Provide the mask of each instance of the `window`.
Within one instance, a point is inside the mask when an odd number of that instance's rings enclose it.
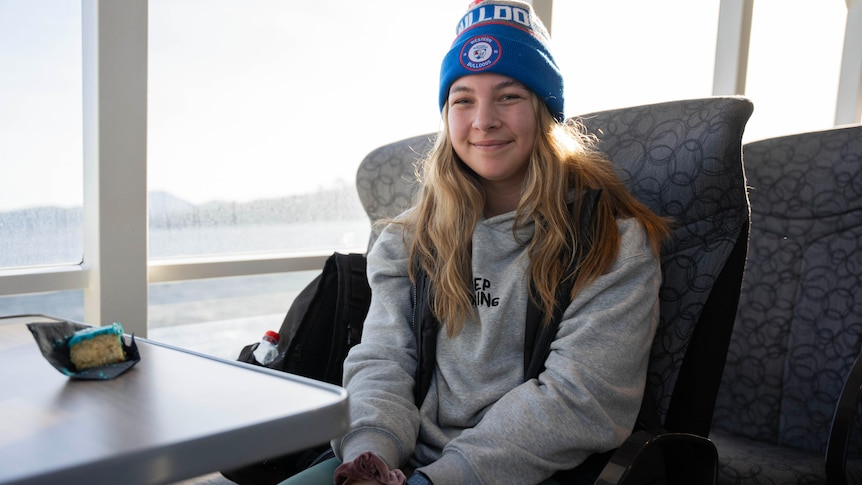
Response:
[[[357,164],[369,151],[391,141],[439,129],[438,68],[469,0],[401,3],[395,0],[288,2],[281,0],[149,0],[145,2],[82,2],[78,0],[0,0],[0,262],[0,313],[41,312],[83,320],[83,287],[106,272],[79,266],[83,252],[82,34],[82,7],[111,5],[112,13],[134,20],[142,5],[148,5],[148,94],[149,276],[148,299],[137,276],[111,286],[130,299],[116,304],[121,308],[149,306],[149,322],[134,322],[140,330],[148,323],[151,337],[232,358],[243,345],[257,340],[263,329],[278,327],[294,296],[317,272],[280,273],[310,268],[298,254],[326,254],[334,250],[363,250],[370,227],[354,191]],[[594,1],[554,1],[552,36],[567,85],[567,115],[631,105],[711,95],[720,0]],[[748,140],[832,126],[846,9],[842,2],[756,0],[746,94],[756,105],[745,134]],[[230,261],[218,276],[253,273],[241,264],[262,254],[278,264],[279,273],[194,280],[212,272],[189,265],[164,277],[160,269],[179,260],[206,257]],[[133,252],[119,244],[108,249],[122,258]],[[130,279],[135,291],[123,291]]]
[[[258,341],[267,329],[278,330],[290,304],[298,294],[319,272],[315,271],[298,272],[222,278],[153,284],[149,285],[149,338],[207,354],[231,360],[236,359],[243,346]]]
[[[81,2],[65,0],[46,0],[41,2],[10,1],[0,2],[0,79],[0,162],[2,169],[0,180],[0,268],[80,263],[83,255],[83,231],[81,221],[81,208],[83,196],[81,72]]]
[[[833,127],[847,9],[843,1],[830,2],[761,0],[754,2],[746,89],[746,95],[754,102],[755,110],[746,128],[745,141],[829,128]]]
[[[409,13],[403,2],[384,0],[365,2],[286,2],[279,0],[154,0],[150,2],[149,107],[148,152],[150,195],[150,258],[265,251],[297,251],[365,247],[370,227],[355,190],[355,175],[359,162],[371,149],[402,137],[435,131],[438,127],[437,84],[439,64],[454,35],[458,14],[465,10],[465,0],[410,5]]]
[[[69,290],[26,295],[0,297],[0,315],[41,314],[45,314],[59,318],[77,321],[83,321],[83,290]]]
[[[636,0],[598,1],[585,0],[554,1],[552,32],[558,61],[566,83],[566,114],[570,116],[607,109],[681,99],[710,96],[712,88],[719,8],[719,1],[660,0],[647,2]]]

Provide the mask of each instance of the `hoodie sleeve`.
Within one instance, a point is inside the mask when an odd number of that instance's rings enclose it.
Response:
[[[406,461],[413,452],[417,438],[420,420],[418,411],[413,401],[413,388],[417,354],[412,324],[411,285],[407,272],[407,256],[399,226],[389,226],[381,235],[369,253],[367,261],[368,278],[372,293],[369,310],[364,324],[361,342],[352,348],[344,362],[344,385],[349,395],[350,427],[346,435],[331,442],[336,456],[344,462],[352,460],[364,452],[370,451],[381,457],[393,470]]]
[[[557,471],[574,468],[590,454],[618,447],[629,435],[635,423],[645,385],[649,354],[658,319],[658,294],[661,278],[659,261],[652,255],[642,227],[633,220],[618,221],[622,238],[618,259],[610,270],[581,291],[566,310],[546,364],[546,369],[541,375],[514,388],[493,405],[474,428],[465,430],[445,447],[439,460],[419,469],[436,484],[460,483],[504,484],[509,483],[539,483]]]

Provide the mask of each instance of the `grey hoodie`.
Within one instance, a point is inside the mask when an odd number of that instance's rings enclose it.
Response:
[[[393,468],[419,469],[436,484],[535,484],[551,476],[556,471],[574,468],[590,454],[618,447],[630,433],[636,419],[644,387],[648,357],[658,318],[659,263],[651,251],[640,223],[630,219],[617,220],[622,244],[613,268],[581,291],[565,312],[542,375],[523,383],[524,336],[528,290],[526,241],[533,235],[533,225],[522,228],[516,241],[512,233],[514,212],[480,220],[474,232],[472,258],[477,318],[470,318],[461,332],[450,339],[442,329],[438,338],[436,373],[425,401],[418,411],[412,399],[417,352],[411,322],[411,286],[407,273],[407,254],[399,225],[386,228],[368,255],[368,276],[373,295],[363,331],[362,342],[351,350],[344,364],[344,383],[349,395],[351,422],[348,434],[331,442],[338,458],[348,462],[363,452],[372,450]]]

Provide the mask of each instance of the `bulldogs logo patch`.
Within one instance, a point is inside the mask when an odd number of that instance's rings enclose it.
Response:
[[[472,71],[481,71],[495,64],[501,58],[502,50],[499,41],[493,37],[486,35],[482,35],[471,38],[467,41],[462,48],[460,59],[462,66],[466,69]]]

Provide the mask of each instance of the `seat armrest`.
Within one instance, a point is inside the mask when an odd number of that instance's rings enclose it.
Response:
[[[862,393],[862,354],[860,354],[855,361],[848,375],[841,392],[831,426],[827,448],[826,462],[827,484],[832,485],[844,485],[846,481],[845,463],[848,444]]]
[[[717,478],[718,458],[717,450],[713,442],[701,436],[687,433],[673,433],[662,431],[639,431],[632,434],[614,453],[596,481],[594,485],[636,485],[656,483],[677,484],[714,484]]]

